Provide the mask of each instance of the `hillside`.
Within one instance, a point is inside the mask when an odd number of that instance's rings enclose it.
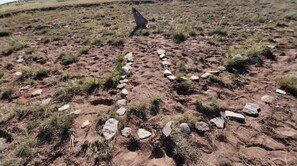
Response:
[[[255,0],[243,1],[239,0],[139,1],[90,0],[86,1],[44,2],[34,2],[0,6],[0,165],[66,165],[159,166],[181,165],[196,166],[221,166],[270,165],[274,166],[297,165],[297,3],[293,0]],[[147,29],[136,29],[134,35],[130,35],[136,25],[131,10],[133,6],[149,21]]]

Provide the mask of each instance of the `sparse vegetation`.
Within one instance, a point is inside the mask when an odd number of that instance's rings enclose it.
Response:
[[[222,86],[225,86],[225,84],[222,78],[219,77],[214,75],[210,75],[208,79],[209,81],[213,83],[217,83]]]
[[[276,81],[279,87],[285,90],[286,90],[296,97],[297,97],[297,77],[291,76],[285,76],[278,78]]]
[[[171,35],[174,42],[178,44],[184,42],[186,39],[186,37],[184,33],[180,31],[176,30],[174,31],[173,31]]]
[[[10,32],[9,31],[4,29],[0,29],[0,39],[2,37],[6,37],[10,35]]]
[[[58,58],[59,61],[60,59],[61,64],[64,65],[69,65],[78,61],[79,59],[79,57],[78,56],[71,53],[64,53],[64,52],[60,54]]]
[[[192,82],[189,80],[182,78],[183,77],[178,76],[175,81],[173,87],[174,85],[174,89],[179,93],[186,93],[190,90],[192,86]]]
[[[116,47],[120,47],[124,46],[124,40],[120,38],[112,38],[108,40],[107,43],[111,45]]]
[[[218,102],[216,98],[212,97],[210,98],[209,98],[205,101],[198,98],[195,103],[197,111],[202,113],[208,117],[215,117],[220,116],[220,113],[221,109]]]
[[[85,47],[80,50],[80,54],[88,54],[89,52],[89,48]]]
[[[130,108],[129,109],[127,115],[127,119],[131,119],[136,118],[134,117],[144,120],[142,121],[146,121],[148,119],[147,112],[147,105],[144,103],[140,103],[142,104],[135,105]]]
[[[154,97],[152,101],[151,100],[150,111],[151,115],[157,115],[160,111],[161,98],[159,97]]]
[[[11,100],[12,98],[12,96],[15,91],[15,87],[13,86],[8,86],[6,87],[2,87],[0,90],[0,99],[3,100]]]
[[[3,56],[7,56],[13,53],[14,52],[18,51],[26,47],[26,45],[22,40],[15,38],[11,38],[7,39],[5,44],[4,47],[0,48],[1,49],[0,52],[0,57],[1,55]]]

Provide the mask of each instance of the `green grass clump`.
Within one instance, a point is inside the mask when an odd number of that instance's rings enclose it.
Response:
[[[54,95],[57,101],[62,102],[67,102],[71,101],[74,96],[80,94],[81,92],[81,86],[78,81],[71,81],[67,83],[66,84],[64,87],[60,88],[56,91]]]
[[[110,45],[117,47],[121,47],[124,46],[124,40],[120,38],[112,38],[110,39],[109,39],[107,43]]]
[[[186,37],[184,33],[180,31],[175,30],[175,31],[172,32],[171,36],[174,42],[178,44],[184,42],[186,39]]]
[[[199,69],[195,66],[189,66],[185,64],[186,63],[182,61],[179,65],[178,67],[178,71],[184,73],[193,72],[197,72],[198,70]]]
[[[18,144],[17,145],[15,149],[15,153],[16,157],[27,158],[28,158],[32,157],[34,152],[34,148],[36,147],[36,141],[34,140],[35,139],[29,136],[25,136],[27,137],[18,138],[18,139],[20,143]]]
[[[80,54],[88,54],[89,52],[89,48],[85,47],[80,50]]]
[[[220,85],[225,86],[225,84],[222,78],[214,75],[210,75],[208,79],[210,82],[217,83]]]
[[[282,89],[286,90],[294,96],[297,97],[297,77],[295,76],[285,76],[278,78],[276,81],[277,85]]]
[[[15,91],[16,90],[14,86],[5,86],[5,87],[3,86],[0,90],[0,99],[3,100],[11,100],[13,95]]]
[[[122,69],[123,65],[124,57],[123,55],[119,55],[116,59],[115,61],[115,65],[114,69],[110,72],[106,74],[101,79],[101,83],[105,89],[115,88],[119,83],[120,79],[120,77],[123,73]]]
[[[97,46],[101,46],[104,42],[103,38],[95,38],[92,43],[92,44]]]
[[[0,37],[8,37],[9,36],[11,32],[5,29],[0,29]]]
[[[92,93],[97,89],[99,88],[101,84],[100,85],[100,80],[95,78],[85,78],[83,81],[82,86],[82,90],[83,92],[87,92],[87,94],[91,94]]]
[[[192,81],[185,79],[179,76],[178,76],[174,82],[174,85],[173,86],[175,90],[179,93],[187,93],[192,87]]]
[[[152,101],[151,100],[150,111],[151,115],[155,116],[156,115],[160,112],[160,107],[161,101],[162,101],[160,97],[154,97]]]
[[[7,56],[13,53],[14,52],[18,51],[26,47],[27,45],[23,42],[20,40],[13,38],[9,38],[3,48],[2,46],[0,52],[0,57],[1,55],[3,56]]]
[[[127,115],[127,119],[133,119],[133,117],[136,117],[143,120],[144,121],[146,121],[148,118],[146,110],[147,112],[147,105],[144,103],[142,103],[137,105],[130,107],[132,108],[129,108]]]
[[[211,118],[220,116],[220,113],[221,109],[219,105],[219,103],[217,99],[213,97],[209,98],[208,97],[207,101],[204,101],[200,99],[198,99],[195,101],[196,109],[197,111],[202,113],[208,117],[212,117]]]
[[[42,68],[38,70],[37,70],[34,75],[34,79],[36,80],[40,80],[47,77],[51,74],[52,70],[47,68]]]
[[[64,53],[64,52],[60,54],[58,58],[59,61],[60,59],[60,63],[63,65],[69,65],[78,61],[79,59],[80,58],[76,55],[74,55],[70,53]]]
[[[64,141],[68,141],[70,137],[71,133],[70,129],[71,129],[75,116],[71,116],[64,114],[54,114],[49,118],[44,121],[40,128],[38,133],[37,138],[39,144],[44,144],[48,143],[50,144],[55,142],[59,143],[63,143]]]
[[[209,35],[214,36],[212,35],[224,36],[228,36],[228,33],[226,29],[220,26],[215,29],[209,32]]]

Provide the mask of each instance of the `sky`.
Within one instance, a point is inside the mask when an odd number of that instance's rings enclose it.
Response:
[[[0,4],[6,3],[9,2],[18,1],[16,0],[0,0]]]

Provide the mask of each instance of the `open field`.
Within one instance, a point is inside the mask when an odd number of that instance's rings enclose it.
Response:
[[[161,1],[98,1],[92,0],[80,1],[50,2],[45,3],[33,2],[21,5],[0,6],[0,165],[92,165],[133,166],[146,165],[153,166],[184,165],[195,166],[240,165],[297,165],[297,3],[293,0],[255,0],[243,1],[239,0]],[[133,36],[129,36],[135,26],[134,20],[131,10],[134,6],[149,22],[148,29],[137,30]],[[117,132],[112,138],[107,140],[103,130],[105,122],[112,117],[118,121]],[[260,107],[255,114],[244,113],[243,109],[247,103],[254,103]],[[164,68],[160,62],[170,62],[168,69],[177,79],[171,80],[164,76]],[[120,99],[126,99],[126,112],[121,116],[118,112]],[[171,120],[171,134],[167,138],[161,129]],[[137,132],[141,127],[152,134],[147,138],[141,139]],[[245,116],[236,120],[227,117],[228,110]],[[219,117],[225,121],[222,129],[211,121]],[[190,127],[191,133],[183,133],[180,126],[184,122]],[[126,127],[132,128],[130,135],[126,138],[120,131]],[[159,57],[157,49],[165,49],[167,61]],[[197,122],[203,122],[210,128],[206,131],[201,131]],[[124,56],[133,51],[133,63]],[[123,71],[127,65],[131,65],[131,72]],[[123,92],[117,85],[124,85],[127,93]],[[120,77],[127,74],[127,80]],[[199,76],[198,80],[192,76]],[[87,125],[82,127],[88,121]]]

